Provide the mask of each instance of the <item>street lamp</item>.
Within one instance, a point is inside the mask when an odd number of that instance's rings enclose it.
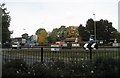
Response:
[[[94,16],[94,32],[95,42],[96,44],[96,19],[95,21],[96,17],[95,19],[95,14],[93,14]]]

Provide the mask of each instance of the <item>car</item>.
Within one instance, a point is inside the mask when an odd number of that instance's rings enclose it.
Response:
[[[5,42],[4,44],[3,42],[3,46],[1,43],[2,47],[3,48],[10,48],[11,46],[12,45],[8,42]]]
[[[12,45],[12,49],[21,49],[21,45],[17,42],[14,42]]]

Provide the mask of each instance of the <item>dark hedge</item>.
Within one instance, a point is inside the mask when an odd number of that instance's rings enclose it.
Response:
[[[119,68],[120,63],[120,59],[113,59],[109,58],[107,59],[99,58],[95,60],[82,60],[78,62],[74,61],[66,62],[61,61],[63,60],[58,60],[48,63],[34,63],[33,65],[29,65],[24,62],[24,61],[19,59],[15,60],[12,61],[5,64],[3,64],[2,77],[3,78],[28,78],[26,77],[31,78],[39,78],[37,77],[42,78],[73,78],[77,77],[82,78],[120,78],[119,71],[120,73],[120,68]]]

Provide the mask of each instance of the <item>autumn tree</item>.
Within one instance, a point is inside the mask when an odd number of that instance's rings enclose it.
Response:
[[[67,26],[67,37],[69,38],[74,37],[78,37],[79,35],[78,31],[78,27],[73,26],[69,26],[68,28]]]
[[[42,45],[46,43],[47,43],[47,33],[45,29],[43,28],[38,29],[36,32],[37,37],[38,35],[38,42],[41,46]]]

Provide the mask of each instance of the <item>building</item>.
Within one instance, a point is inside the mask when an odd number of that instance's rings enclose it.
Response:
[[[118,30],[120,33],[120,0],[118,3]]]
[[[22,37],[18,37],[14,38],[11,38],[12,42],[12,43],[17,42],[21,43],[22,41]]]

